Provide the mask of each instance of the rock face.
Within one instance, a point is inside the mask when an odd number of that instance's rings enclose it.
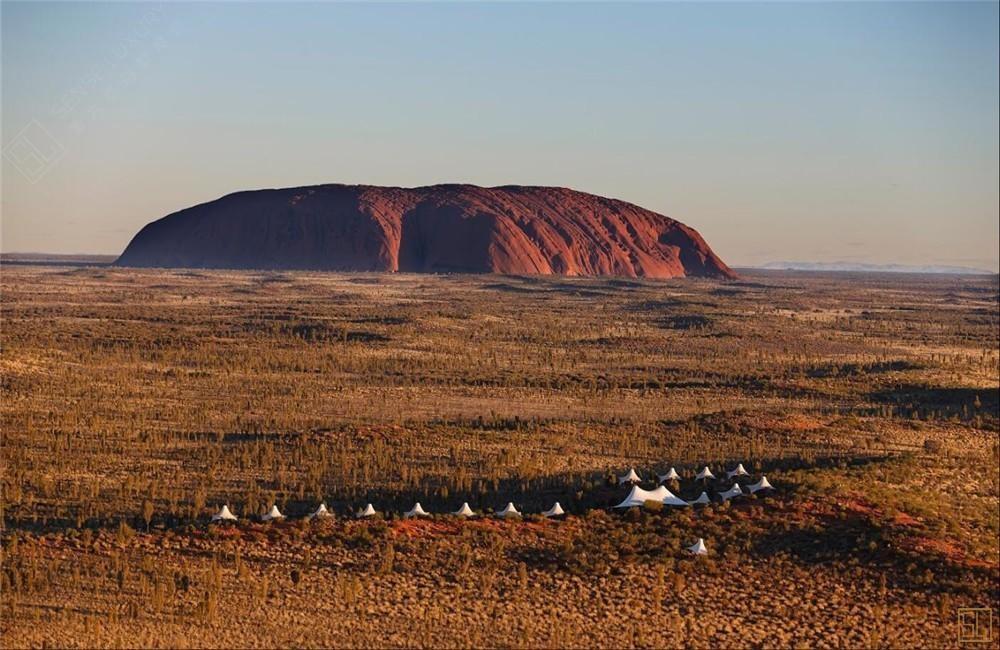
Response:
[[[440,185],[410,189],[372,186],[324,185],[308,187],[239,192],[177,212],[144,226],[116,262],[118,266],[247,269],[309,269],[314,270],[593,275],[658,278],[693,276],[733,279],[734,273],[717,257],[696,231],[674,220],[625,202],[556,187]]]

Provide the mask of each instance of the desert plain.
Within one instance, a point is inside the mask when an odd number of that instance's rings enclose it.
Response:
[[[2,529],[0,635],[3,647],[901,647],[959,647],[977,638],[988,615],[995,644],[1000,602],[998,392],[1000,385],[998,277],[741,271],[734,281],[133,269],[12,263],[0,273],[2,296]],[[629,492],[616,478],[634,467],[649,489],[672,466],[682,475],[668,487],[686,501],[708,492],[708,506],[613,508]],[[734,484],[724,473],[741,461],[750,473],[743,486],[766,475],[774,489],[723,501],[717,495]],[[240,517],[234,525],[209,523],[223,503]],[[418,500],[432,515],[414,520],[400,517]],[[500,520],[492,514],[510,501],[524,516]],[[569,514],[550,520],[538,515],[557,500]],[[449,515],[465,501],[481,516],[468,520]],[[703,537],[709,554],[693,557],[685,548]],[[697,482],[693,474],[707,464],[719,479]],[[287,516],[281,521],[259,521],[273,504]],[[361,520],[353,514],[369,502],[381,514]],[[333,517],[305,518],[323,501]]]

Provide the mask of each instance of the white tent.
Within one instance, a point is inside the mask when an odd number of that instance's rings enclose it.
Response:
[[[545,517],[553,517],[560,516],[565,514],[565,512],[558,501],[549,509],[541,514]]]
[[[697,555],[707,555],[708,551],[702,538],[699,538],[695,544],[686,549],[691,553]]]
[[[619,484],[632,483],[637,483],[641,482],[640,476],[635,472],[634,468],[630,468],[630,470],[623,476],[618,479]]]
[[[738,496],[742,496],[743,492],[738,484],[734,484],[730,489],[718,494],[724,501]]]
[[[521,513],[517,510],[512,502],[509,502],[504,509],[496,512],[496,516],[500,517],[517,516],[521,516]]]
[[[362,510],[357,513],[357,517],[360,518],[370,517],[376,515],[376,511],[370,502],[366,507]]]
[[[688,505],[694,506],[695,505],[706,505],[710,503],[710,500],[706,492],[702,491],[697,499],[688,502]]]
[[[429,513],[424,510],[419,502],[416,502],[413,508],[405,513],[404,514],[404,518],[409,518],[429,515]]]
[[[227,505],[223,505],[220,511],[216,514],[211,516],[211,521],[235,521],[238,519],[230,510]]]
[[[749,476],[749,472],[746,471],[742,463],[740,463],[735,469],[727,472],[727,478],[730,478],[742,476]]]
[[[663,499],[669,492],[666,487],[660,486],[652,490],[646,490],[634,485],[632,489],[623,502],[613,507],[618,508],[640,507],[644,505],[646,501],[651,501],[662,502]]]
[[[676,471],[674,467],[671,467],[667,473],[663,475],[658,475],[658,479],[660,483],[663,483],[672,480],[680,480],[680,475]]]
[[[262,521],[268,521],[276,519],[281,519],[285,517],[279,510],[276,505],[272,505],[271,509],[266,514],[261,517]]]
[[[308,515],[308,519],[319,518],[323,518],[332,516],[326,507],[325,503],[321,503],[316,511]]]
[[[467,502],[463,502],[462,506],[456,511],[452,514],[456,516],[465,517],[471,517],[475,516],[474,510],[472,510]]]
[[[665,487],[661,485],[652,490],[645,490],[635,485],[623,502],[613,507],[620,508],[642,507],[648,501],[653,501],[658,502],[664,505],[677,506],[687,506],[688,504],[674,495]]]
[[[704,468],[697,473],[696,478],[697,480],[706,479],[714,479],[715,477],[707,465]]]
[[[766,476],[762,476],[761,480],[754,484],[747,486],[751,493],[751,494],[764,489],[773,489],[773,487],[767,480]]]

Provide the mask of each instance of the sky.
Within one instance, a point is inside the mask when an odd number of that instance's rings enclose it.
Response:
[[[21,3],[0,4],[2,28],[2,251],[119,254],[142,225],[177,210],[239,190],[336,182],[412,186],[445,182],[563,186],[629,201],[688,223],[732,266],[789,260],[955,265],[997,270],[1000,245],[998,3],[551,4]]]

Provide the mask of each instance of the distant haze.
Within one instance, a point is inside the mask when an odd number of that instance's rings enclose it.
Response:
[[[783,261],[764,264],[757,267],[762,269],[771,270],[833,271],[838,272],[874,272],[897,273],[920,273],[970,275],[994,275],[994,271],[970,267],[957,266],[925,265],[874,264],[843,262],[823,262]]]
[[[996,271],[1000,244],[998,10],[997,3],[562,4],[2,3],[2,250],[117,254],[143,225],[164,215],[238,190],[338,182],[409,186],[448,182],[563,186],[625,200],[690,224],[733,266],[755,266],[778,260],[968,267]]]

